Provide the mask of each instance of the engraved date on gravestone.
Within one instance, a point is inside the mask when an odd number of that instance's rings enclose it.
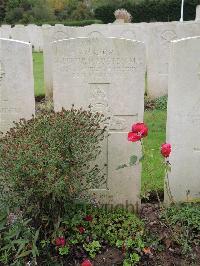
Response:
[[[10,113],[16,113],[20,110],[18,108],[8,107],[0,107],[0,113],[5,113],[3,114]],[[5,101],[6,103],[6,100]]]

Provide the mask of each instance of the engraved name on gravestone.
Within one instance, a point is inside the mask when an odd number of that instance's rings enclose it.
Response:
[[[200,158],[200,141],[199,137],[200,129],[200,53],[200,37],[193,37],[174,41],[172,42],[170,59],[169,72],[168,110],[167,135],[167,141],[171,143],[172,147],[172,153],[170,157],[171,169],[169,176],[170,187],[174,198],[177,201],[185,201],[200,200],[200,180],[199,176],[200,166],[199,162]],[[167,194],[165,198],[167,199]]]
[[[30,119],[35,112],[34,86],[33,79],[32,52],[31,45],[23,42],[4,39],[0,39],[0,131],[4,133],[8,130],[13,126],[13,121],[17,122],[20,118]]]
[[[110,117],[108,124],[108,130],[109,136],[105,140],[102,149],[102,153],[100,161],[102,165],[106,164],[105,175],[106,173],[106,186],[94,191],[100,197],[102,202],[117,204],[126,204],[126,201],[135,205],[140,205],[139,192],[140,194],[140,182],[141,166],[138,164],[132,168],[128,168],[116,170],[119,165],[129,161],[131,154],[141,155],[141,148],[139,143],[132,145],[127,140],[127,134],[132,123],[143,120],[144,98],[145,70],[145,48],[143,43],[129,40],[113,38],[78,38],[68,40],[58,41],[53,44],[53,67],[54,105],[55,111],[61,110],[62,107],[69,109],[74,103],[76,107],[82,107],[87,108],[91,103],[93,112],[97,111],[103,113],[106,117]]]

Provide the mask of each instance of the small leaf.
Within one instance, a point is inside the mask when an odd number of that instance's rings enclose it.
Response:
[[[122,169],[128,167],[128,165],[124,164],[120,165],[115,169],[117,170]]]
[[[17,258],[27,257],[29,254],[30,256],[31,250],[27,250],[29,251],[26,251],[22,253],[18,256],[15,258],[19,259]]]
[[[130,160],[129,165],[132,166],[136,164],[137,160],[137,156],[133,155],[130,157]]]

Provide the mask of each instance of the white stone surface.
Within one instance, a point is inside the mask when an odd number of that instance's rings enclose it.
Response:
[[[16,25],[12,28],[11,33],[11,37],[13,40],[17,40],[25,42],[30,42],[30,39],[27,31],[25,26],[23,25]]]
[[[34,84],[33,77],[32,52],[31,45],[23,42],[5,39],[0,39],[0,131],[4,133],[11,127],[13,126],[13,121],[19,121],[20,118],[24,118],[29,119],[35,112]]]
[[[196,21],[200,21],[200,5],[197,5],[196,10]]]
[[[56,26],[44,25],[42,26],[43,38],[43,46],[44,66],[44,76],[45,90],[46,98],[52,98],[53,90],[53,83],[52,62],[52,42],[63,39],[68,39],[74,37],[75,37],[75,27],[65,27],[65,26],[61,24],[54,25]]]
[[[199,174],[200,170],[200,140],[199,136],[200,128],[200,37],[192,37],[194,38],[189,38],[173,41],[171,47],[169,71],[168,105],[167,132],[167,142],[171,143],[172,147],[172,152],[170,158],[171,168],[171,172],[169,175],[169,179],[172,195],[176,201],[183,201],[200,200],[200,178]],[[165,198],[167,201],[167,194]]]
[[[32,45],[33,48],[35,52],[39,52],[43,51],[43,42],[42,27],[38,26],[34,24],[30,24],[26,26],[26,30],[29,37],[29,40]]]
[[[147,51],[147,74],[148,92],[151,97],[154,98],[167,94],[168,74],[169,53],[170,47],[170,41],[176,39],[177,39],[176,27],[176,23],[153,23],[144,30],[146,30],[145,39]]]
[[[59,111],[63,107],[67,109],[71,107],[73,103],[77,107],[81,107],[87,108],[91,103],[94,111],[98,111],[111,118],[110,122],[108,126],[109,136],[103,147],[103,153],[101,163],[109,165],[105,169],[107,177],[107,186],[99,190],[95,190],[95,193],[100,196],[102,202],[114,204],[134,204],[134,206],[140,206],[140,201],[139,197],[140,191],[140,187],[141,167],[139,163],[134,167],[116,170],[118,166],[129,161],[130,155],[135,154],[141,156],[141,150],[140,143],[134,144],[127,141],[127,134],[133,122],[143,121],[144,99],[145,75],[145,47],[143,43],[129,40],[113,38],[79,38],[53,42],[53,48],[54,53],[53,62],[53,67],[54,105],[55,111]]]
[[[0,28],[0,38],[4,38],[9,39],[11,38],[11,25],[2,25]]]

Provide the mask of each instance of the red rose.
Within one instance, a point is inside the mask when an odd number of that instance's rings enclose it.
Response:
[[[167,158],[167,156],[168,158],[171,152],[171,145],[169,143],[165,143],[161,145],[161,153],[163,156]]]
[[[85,228],[81,226],[82,227],[78,227],[78,230],[80,234],[83,234],[85,232]]]
[[[61,237],[56,238],[55,242],[56,246],[65,246],[66,242],[65,238],[63,236]]]
[[[148,134],[148,127],[143,123],[135,123],[137,124],[133,124],[132,127],[132,132],[134,133],[138,133],[136,134],[141,135],[142,138],[147,136]]]
[[[138,133],[129,132],[128,135],[128,141],[134,142],[138,142],[137,141],[141,140],[142,136],[141,138],[141,135],[136,134]]]
[[[91,264],[90,260],[86,259],[86,260],[82,262],[81,266],[92,266],[92,262]]]
[[[94,219],[93,218],[91,215],[86,215],[88,216],[85,216],[84,220],[90,222]]]
[[[61,246],[65,246],[66,242],[65,238],[63,236],[59,238],[61,239],[60,240]]]

